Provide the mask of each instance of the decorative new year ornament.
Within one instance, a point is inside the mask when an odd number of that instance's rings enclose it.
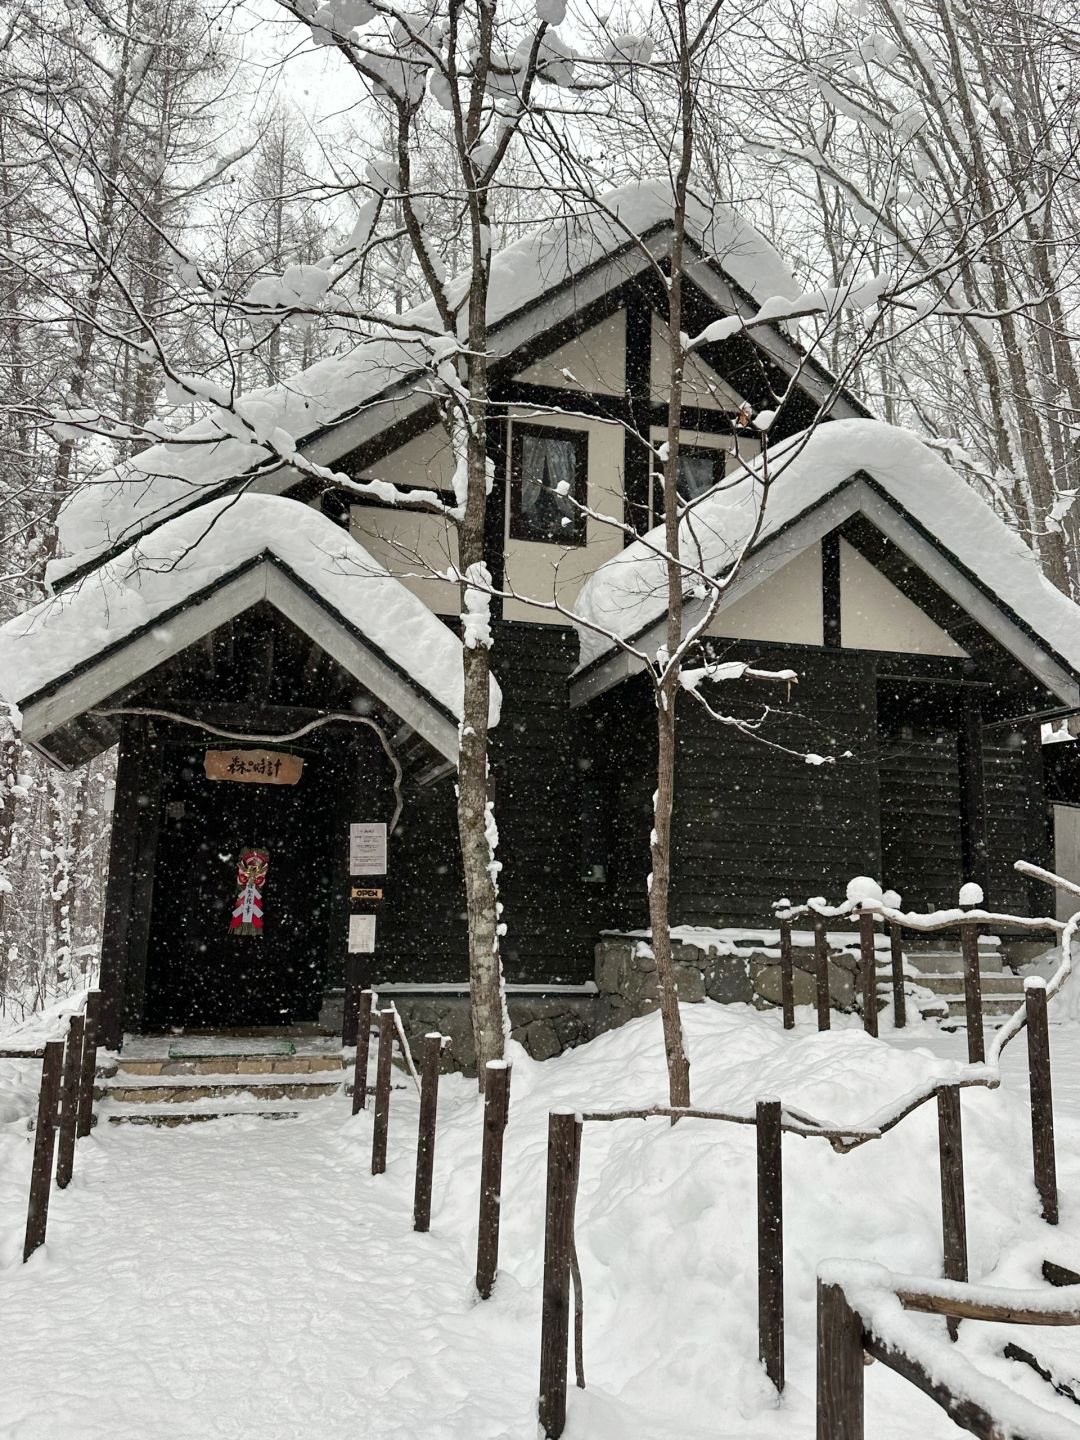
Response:
[[[249,849],[241,853],[238,867],[237,882],[240,887],[237,903],[232,913],[229,928],[231,933],[258,935],[263,928],[262,888],[265,882],[268,868],[268,852],[257,849]]]

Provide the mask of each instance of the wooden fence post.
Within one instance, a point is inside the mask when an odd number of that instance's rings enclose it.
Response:
[[[861,1319],[848,1303],[842,1288],[819,1279],[817,1289],[817,1413],[816,1440],[864,1440],[864,1362]]]
[[[831,1025],[828,966],[828,945],[824,917],[815,913],[813,917],[816,987],[817,1023],[819,1032],[829,1030]]]
[[[961,945],[963,960],[968,1057],[969,1063],[982,1063],[985,1058],[981,981],[978,945],[978,926],[967,923],[961,926]]]
[[[784,1385],[784,1278],[781,1102],[776,1098],[757,1101],[756,1114],[757,1159],[758,1279],[758,1300],[759,1358],[773,1384],[782,1392]]]
[[[1051,1070],[1050,1063],[1046,985],[1043,979],[1032,976],[1025,981],[1025,995],[1034,1179],[1040,1198],[1043,1218],[1050,1224],[1058,1224],[1059,1217]]]
[[[427,1232],[430,1226],[432,1184],[435,1146],[440,1059],[443,1047],[443,1036],[438,1032],[425,1034],[421,1085],[414,1198],[414,1231]]]
[[[874,916],[873,911],[863,908],[859,914],[860,970],[864,1031],[874,1037],[878,1036],[877,986]]]
[[[368,989],[360,993],[356,1011],[356,1049],[352,1093],[352,1114],[355,1115],[364,1109],[366,1102],[373,992]]]
[[[943,1244],[943,1271],[946,1279],[966,1282],[968,1278],[968,1262],[961,1108],[959,1086],[943,1086],[938,1092],[939,1156]],[[951,1317],[948,1322],[949,1334],[955,1339],[959,1323]]]
[[[64,1041],[54,1040],[45,1044],[37,1116],[23,1257],[24,1263],[45,1242],[46,1234],[55,1141],[56,1118],[64,1061]]]
[[[502,1181],[503,1139],[508,1117],[511,1065],[508,1061],[497,1060],[486,1063],[485,1076],[483,1142],[475,1284],[480,1297],[485,1300],[491,1295],[497,1273],[498,1263]]]
[[[66,1042],[61,1088],[61,1101],[55,1181],[58,1188],[66,1188],[72,1179],[76,1143],[85,1027],[85,1018],[81,1013],[71,1017]]]
[[[793,1029],[795,1024],[794,1009],[794,990],[792,924],[791,919],[781,919],[779,923],[780,939],[781,979],[783,1026],[786,1030]]]
[[[342,1028],[342,1048],[348,1048],[356,1044],[358,1029],[358,998],[361,992],[360,977],[360,960],[355,956],[346,958],[345,967]]]
[[[903,962],[903,941],[901,927],[893,921],[889,926],[890,942],[891,977],[894,1011],[894,1025],[897,1029],[906,1027],[906,1001]]]
[[[390,1100],[392,1051],[395,1031],[393,1010],[388,1009],[379,1012],[379,1037],[372,1149],[371,1174],[376,1175],[385,1173]]]
[[[547,1440],[559,1440],[565,1427],[570,1311],[571,1253],[574,1229],[574,1210],[579,1160],[581,1123],[572,1111],[551,1111],[549,1121],[539,1400],[539,1418]]]
[[[102,1000],[101,991],[93,990],[88,993],[86,1005],[77,1122],[77,1137],[82,1138],[90,1133],[93,1121],[94,1090],[96,1079],[97,1053]]]

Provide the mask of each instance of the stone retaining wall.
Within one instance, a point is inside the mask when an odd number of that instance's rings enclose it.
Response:
[[[513,1036],[535,1059],[544,1060],[659,1007],[655,960],[646,938],[639,935],[603,935],[595,949],[595,991],[576,990],[517,993],[510,986],[507,997]],[[736,932],[731,940],[718,931],[717,938],[696,944],[674,939],[673,949],[680,1000],[697,1004],[708,998],[721,1003],[748,1003],[763,1009],[780,1005],[781,991],[778,935],[774,932]],[[452,1039],[451,1063],[455,1069],[471,1070],[476,1062],[466,992],[400,991],[388,988],[379,993],[397,1006],[413,1051],[418,1054],[423,1034],[437,1029]],[[853,1007],[857,959],[851,948],[830,948],[830,995],[833,1008],[845,1010]],[[812,946],[796,943],[794,951],[795,1005],[814,1005],[816,992]],[[327,996],[320,1022],[328,1031],[341,1030],[342,991]]]

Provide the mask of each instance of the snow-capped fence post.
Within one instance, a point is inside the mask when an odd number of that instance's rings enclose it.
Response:
[[[829,1030],[831,1025],[828,967],[828,945],[824,917],[815,913],[813,917],[813,925],[815,960],[817,1023],[819,1032]]]
[[[794,1009],[794,991],[792,923],[790,919],[779,919],[783,1026],[787,1030],[793,1029],[795,1024]]]
[[[425,1035],[424,1040],[414,1196],[414,1231],[427,1232],[430,1226],[431,1200],[435,1144],[440,1061],[444,1043],[442,1033],[434,1032]]]
[[[906,1027],[906,1001],[904,985],[903,958],[903,939],[900,925],[891,922],[889,928],[890,946],[891,978],[894,1012],[894,1025],[897,1029]]]
[[[816,1440],[864,1440],[864,1380],[863,1327],[861,1319],[849,1304],[841,1286],[827,1283],[819,1278],[817,1285],[817,1333]]]
[[[860,973],[864,1031],[873,1037],[878,1037],[877,982],[874,912],[864,907],[859,909],[858,917],[860,952]]]
[[[24,1264],[44,1242],[46,1235],[55,1141],[56,1121],[64,1059],[64,1041],[53,1040],[45,1043],[37,1116],[23,1257]]]
[[[391,1073],[392,1051],[395,1032],[394,1013],[391,1008],[379,1012],[379,1037],[372,1146],[371,1174],[376,1175],[385,1173],[391,1087]]]
[[[759,1359],[778,1392],[784,1389],[784,1264],[783,1239],[782,1124],[781,1102],[777,1099],[761,1099],[756,1107],[758,1259],[758,1305]]]
[[[1040,1198],[1043,1218],[1050,1224],[1058,1224],[1059,1217],[1051,1070],[1050,1063],[1046,983],[1040,977],[1029,977],[1025,982],[1025,993],[1034,1179]]]
[[[367,1081],[370,1045],[370,1033],[373,1002],[373,992],[368,989],[360,993],[356,1010],[355,1054],[352,1093],[352,1114],[355,1115],[365,1108],[367,1091]],[[343,1046],[345,1041],[343,1034]]]
[[[511,1066],[507,1061],[495,1060],[487,1062],[484,1097],[483,1143],[475,1284],[480,1297],[485,1300],[490,1297],[495,1282],[498,1266],[504,1134],[508,1118]]]
[[[85,1023],[85,1018],[81,1013],[71,1017],[66,1039],[64,1064],[62,1072],[59,1135],[55,1180],[58,1188],[66,1188],[72,1179],[77,1134],[79,1091],[82,1069]]]
[[[968,1260],[961,1107],[959,1086],[947,1085],[938,1089],[939,1153],[943,1245],[943,1272],[946,1279],[960,1281],[968,1280]],[[948,1323],[950,1336],[955,1340],[958,1323],[951,1317]]]
[[[961,947],[963,963],[968,1057],[969,1063],[982,1063],[985,1059],[981,981],[978,940],[979,932],[977,925],[968,921],[961,924]],[[969,891],[969,885],[961,888],[960,901],[961,909],[975,908],[965,893]],[[982,892],[978,889],[978,904],[982,905],[983,897]],[[971,886],[970,891],[976,891],[977,887]]]
[[[539,1395],[539,1419],[547,1440],[559,1440],[565,1427],[570,1315],[571,1260],[582,1121],[570,1110],[560,1110],[549,1113],[549,1122]]]
[[[82,1138],[90,1133],[93,1121],[94,1088],[96,1077],[98,1040],[102,998],[100,990],[92,990],[88,994],[86,1003],[76,1130],[77,1138]]]

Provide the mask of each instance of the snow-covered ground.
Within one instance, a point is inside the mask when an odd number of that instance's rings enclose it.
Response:
[[[103,1126],[80,1145],[74,1184],[53,1200],[48,1245],[23,1267],[20,1254],[30,1148],[17,1108],[30,1090],[27,1066],[4,1066],[0,1137],[0,1270],[4,1323],[0,1434],[6,1440],[140,1436],[152,1440],[310,1440],[535,1440],[547,1110],[555,1106],[603,1108],[664,1098],[660,1022],[652,1016],[543,1065],[516,1051],[503,1199],[502,1268],[493,1300],[478,1304],[472,1292],[481,1110],[474,1088],[458,1077],[443,1080],[432,1233],[417,1237],[410,1228],[417,1100],[410,1086],[394,1090],[388,1174],[369,1176],[370,1114],[351,1119],[345,1098],[312,1103],[299,1120],[235,1119],[171,1130]],[[940,1229],[935,1112],[927,1106],[884,1139],[838,1156],[822,1140],[784,1139],[787,1263],[788,1390],[778,1405],[756,1362],[755,1187],[752,1129],[706,1122],[635,1121],[586,1126],[577,1242],[584,1276],[587,1392],[570,1391],[568,1440],[681,1440],[813,1436],[815,1269],[824,1257],[872,1259],[906,1272],[940,1273]],[[812,1115],[852,1124],[929,1077],[960,1069],[964,1040],[927,1030],[874,1043],[853,1026],[819,1036],[806,1026],[785,1037],[776,1016],[712,1005],[686,1007],[696,1103],[733,1107],[773,1093]],[[1008,1053],[1002,1090],[963,1094],[972,1278],[1038,1286],[1043,1258],[1080,1268],[1080,1026],[1053,1027],[1063,1222],[1057,1231],[1040,1221],[1031,1180],[1022,1039]],[[867,1373],[868,1434],[878,1440],[936,1440],[961,1433],[912,1388],[876,1365]],[[983,1368],[1060,1414],[1080,1421],[1080,1413],[1024,1367],[998,1358],[1000,1330],[965,1324],[960,1342]],[[1024,1343],[1037,1353],[1072,1333],[1028,1331]]]

